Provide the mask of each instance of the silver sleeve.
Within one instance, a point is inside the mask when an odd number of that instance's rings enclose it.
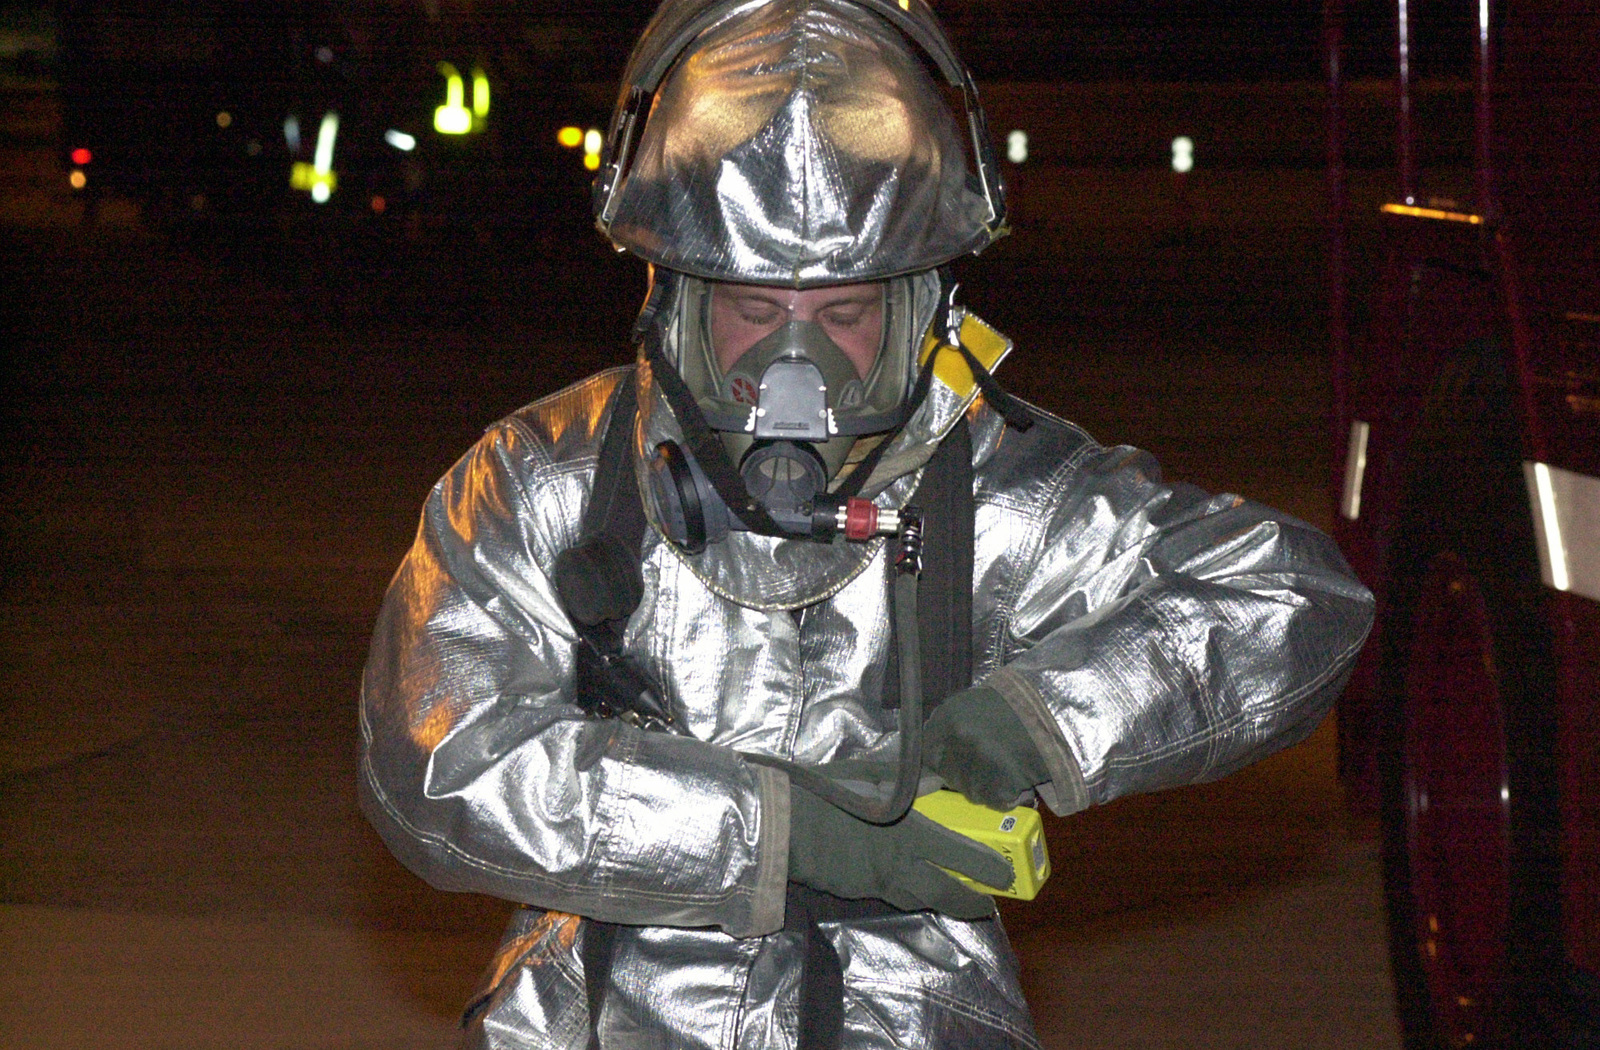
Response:
[[[415,543],[388,589],[363,679],[361,792],[364,811],[397,857],[436,888],[478,892],[613,922],[718,927],[735,937],[763,934],[781,927],[786,874],[788,784],[781,774],[747,764],[728,748],[583,717],[572,688],[574,634],[547,574],[557,552],[575,540],[594,460],[551,459],[533,434],[508,424],[491,433],[437,484],[427,502]]]
[[[1041,482],[1037,527],[1014,531],[1035,545],[1012,553],[1020,569],[1003,657],[985,678],[1019,713],[1052,774],[1040,793],[1056,813],[1069,813],[1128,794],[1217,779],[1309,735],[1335,702],[1372,623],[1373,597],[1353,576],[1330,538],[1305,523],[1236,496],[1207,494],[1191,486],[1164,484],[1153,457],[1128,447],[1105,448],[1085,442],[1049,480]]]

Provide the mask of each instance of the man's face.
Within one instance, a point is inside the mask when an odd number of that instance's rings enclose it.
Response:
[[[715,282],[711,300],[711,340],[719,366],[725,373],[753,345],[788,321],[816,322],[853,363],[859,376],[864,378],[874,363],[882,341],[884,302],[884,282],[865,283],[801,290],[765,286]]]

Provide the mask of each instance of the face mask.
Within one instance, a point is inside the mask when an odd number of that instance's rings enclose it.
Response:
[[[862,382],[846,353],[815,322],[789,321],[767,335],[739,357],[725,376],[727,396],[701,402],[706,421],[722,438],[747,490],[786,532],[811,535],[818,498],[826,492],[828,480],[842,466],[855,437],[842,433],[836,409],[862,402]],[[651,482],[666,521],[681,519],[689,506],[698,503],[714,533],[724,519],[737,528],[737,516],[729,515],[713,489],[704,483],[697,464],[678,465],[658,455]],[[848,419],[844,429],[858,430]],[[682,491],[685,483],[694,491]]]
[[[884,336],[875,361],[863,379],[846,353],[813,321],[789,321],[766,335],[724,370],[719,366],[708,337],[710,285],[679,276],[671,324],[674,335],[675,365],[700,415],[726,453],[727,467],[738,474],[740,487],[765,510],[784,535],[825,540],[848,529],[843,502],[828,490],[859,436],[894,431],[913,407],[906,402],[919,338],[937,304],[938,278],[930,273],[891,281],[884,287]],[[725,504],[695,456],[676,442],[663,442],[650,462],[645,495],[653,518],[674,544],[693,553],[748,525]],[[680,418],[689,406],[673,404]]]

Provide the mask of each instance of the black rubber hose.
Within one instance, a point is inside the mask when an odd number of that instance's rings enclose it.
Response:
[[[894,585],[894,620],[899,652],[900,702],[899,712],[900,750],[893,790],[885,797],[876,797],[854,790],[815,767],[810,767],[772,756],[742,753],[747,761],[785,771],[790,780],[852,816],[875,825],[890,825],[902,819],[912,806],[921,777],[923,705],[920,671],[921,657],[917,615],[918,576],[913,572],[898,573]]]

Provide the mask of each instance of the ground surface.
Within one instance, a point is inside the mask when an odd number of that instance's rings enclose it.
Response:
[[[0,150],[6,365],[0,523],[0,1045],[21,1048],[429,1048],[450,1046],[456,1013],[500,932],[505,904],[432,892],[390,859],[355,810],[355,691],[372,618],[428,486],[491,420],[628,353],[623,340],[643,284],[638,268],[582,236],[527,246],[397,243],[354,246],[311,230],[291,239],[165,235],[117,200],[84,227],[49,154],[24,145]],[[1020,184],[1019,234],[964,270],[968,301],[1020,342],[1000,376],[1016,391],[1112,440],[1153,449],[1173,476],[1258,497],[1325,526],[1329,460],[1315,176],[1300,171],[1196,179],[1180,199],[1166,174],[1045,172]],[[1374,845],[1342,813],[1329,724],[1305,744],[1222,783],[1123,801],[1049,826],[1056,875],[1039,902],[1005,908],[1045,1045],[1053,1048],[1395,1048]]]

